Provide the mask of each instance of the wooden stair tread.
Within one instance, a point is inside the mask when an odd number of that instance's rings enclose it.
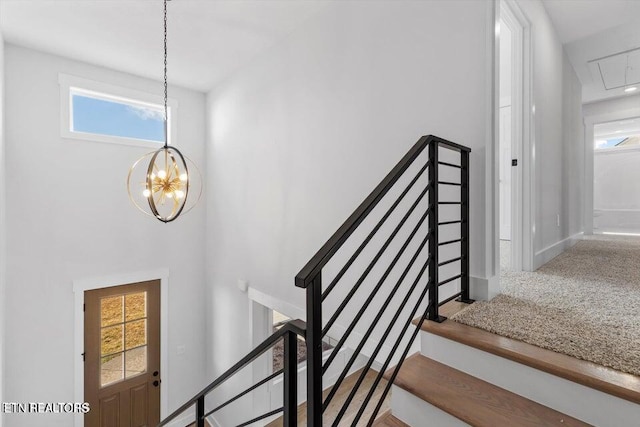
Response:
[[[507,426],[535,427],[540,426],[590,426],[588,424],[472,376],[423,356],[418,353],[405,360],[394,384],[425,401],[471,425],[480,427]],[[386,372],[389,376],[391,371]]]
[[[439,314],[442,316],[449,317],[466,308],[469,307],[469,304],[453,300],[439,307]]]
[[[477,328],[462,324],[451,320],[440,323],[425,320],[422,326],[422,330],[505,358],[600,391],[635,403],[640,405],[640,377],[631,374],[625,373],[590,362],[542,348],[520,341],[499,335]]]
[[[390,410],[383,414],[373,423],[373,427],[411,427],[392,415]]]

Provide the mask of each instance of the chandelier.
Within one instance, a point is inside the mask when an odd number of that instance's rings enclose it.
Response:
[[[168,123],[167,44],[167,0],[164,0],[164,144],[162,148],[146,154],[135,162],[130,169],[127,179],[127,187],[130,200],[141,211],[165,223],[171,222],[194,207],[200,199],[202,192],[202,178],[199,171],[193,162],[181,153],[177,148],[168,145]],[[199,179],[193,181],[194,175]],[[194,189],[195,185],[200,189]]]

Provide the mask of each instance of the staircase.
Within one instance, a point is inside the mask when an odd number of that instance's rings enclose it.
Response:
[[[402,371],[403,377],[393,383],[392,406],[395,416],[412,426],[419,426],[410,408],[419,408],[421,415],[435,411],[442,419],[436,426],[474,425],[479,426],[519,425],[525,426],[590,425],[603,427],[640,426],[640,378],[595,364],[451,321],[442,323],[426,322],[421,331],[421,353],[406,362],[412,369],[421,371],[419,384],[435,383],[426,379],[433,375],[439,375],[440,379],[434,381],[447,390],[434,392],[416,384],[409,371]],[[453,302],[442,307],[442,313],[449,316],[466,306]],[[453,397],[447,402],[436,397],[444,395]],[[482,411],[470,409],[477,403],[483,407]],[[505,416],[510,421],[506,425]]]
[[[600,367],[575,364],[577,360],[546,351],[453,322],[446,317],[472,303],[469,286],[469,148],[431,135],[421,138],[295,277],[295,285],[306,293],[306,319],[290,321],[159,424],[172,426],[188,412],[197,427],[202,427],[216,415],[228,410],[235,414],[230,426],[386,426],[441,427],[466,425],[479,426],[640,426],[640,379]],[[224,391],[229,382],[280,341],[284,341],[284,368],[232,394]],[[254,395],[277,380],[282,382],[282,407],[258,410]],[[298,384],[297,337],[306,340],[306,384]],[[323,340],[330,336],[337,340],[330,351],[323,354]],[[305,402],[298,401],[298,388],[306,387]],[[339,364],[334,362],[347,348],[349,356]]]

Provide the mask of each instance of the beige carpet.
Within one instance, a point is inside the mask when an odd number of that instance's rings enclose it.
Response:
[[[640,376],[640,239],[608,236],[594,236],[582,241],[535,272],[511,272],[504,268],[501,274],[502,293],[490,302],[477,302],[452,317],[455,321],[562,353]]]

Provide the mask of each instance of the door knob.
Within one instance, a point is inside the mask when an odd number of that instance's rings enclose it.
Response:
[[[161,381],[160,380],[156,380],[152,382],[153,386],[158,387]]]
[[[155,377],[156,377],[160,374],[159,373],[158,371],[154,371],[152,375]]]

